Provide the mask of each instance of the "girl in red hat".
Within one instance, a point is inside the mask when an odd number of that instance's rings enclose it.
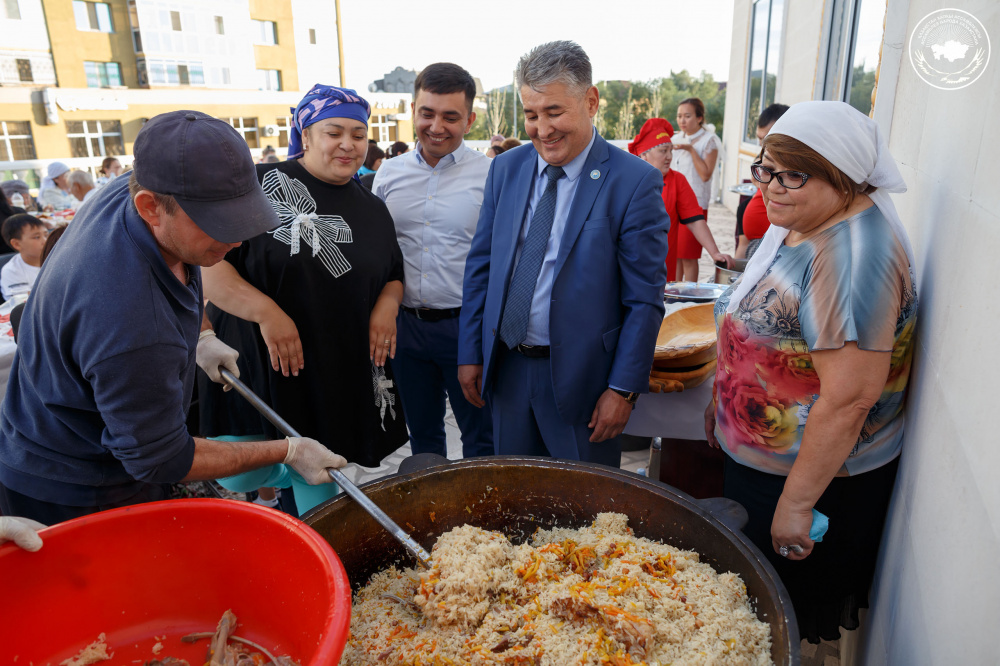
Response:
[[[674,131],[670,122],[661,118],[651,118],[645,122],[639,133],[628,146],[629,151],[661,171],[664,184],[662,196],[671,224],[668,236],[668,254],[666,258],[668,281],[676,281],[679,270],[679,263],[677,258],[679,232],[681,225],[685,226],[709,253],[714,261],[724,262],[728,269],[735,265],[732,257],[719,251],[707,223],[703,210],[686,178],[681,174],[670,169],[674,147],[671,141]]]

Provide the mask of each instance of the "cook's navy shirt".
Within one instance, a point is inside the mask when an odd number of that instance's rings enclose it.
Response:
[[[200,267],[187,266],[189,278],[187,286],[171,273],[152,235],[132,204],[126,177],[112,180],[82,208],[45,262],[21,319],[18,346],[0,414],[0,483],[14,491],[44,501],[73,506],[97,506],[125,500],[142,490],[143,483],[177,482],[187,475],[193,462],[194,442],[185,425],[196,373],[195,356],[203,308]]]

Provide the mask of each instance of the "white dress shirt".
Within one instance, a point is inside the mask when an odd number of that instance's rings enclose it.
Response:
[[[455,151],[443,157],[432,167],[423,158],[420,145],[414,150],[383,162],[375,177],[372,192],[385,202],[393,218],[398,242],[404,258],[404,306],[415,308],[447,309],[461,307],[466,259],[477,224],[491,160],[483,154],[466,146],[464,142]]]
[[[569,213],[584,165],[595,141],[596,130],[594,130],[589,145],[569,163],[563,167],[565,175],[557,181],[556,205],[552,227],[532,299],[524,344],[546,346],[550,344],[549,335],[549,315],[551,294],[554,278],[554,270]],[[535,210],[540,202],[549,178],[543,172],[548,163],[539,155],[537,159],[536,174],[532,187],[528,210],[518,239],[517,254],[518,261]]]

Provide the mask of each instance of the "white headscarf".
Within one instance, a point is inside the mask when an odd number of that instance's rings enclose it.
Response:
[[[844,102],[834,101],[809,101],[793,105],[771,128],[768,135],[780,134],[794,138],[816,151],[856,183],[866,183],[878,188],[869,196],[887,221],[905,251],[912,271],[915,264],[912,248],[889,194],[905,192],[906,186],[876,122]],[[764,236],[760,245],[748,263],[740,283],[733,293],[726,312],[734,312],[741,301],[757,284],[771,265],[789,231],[772,224]]]
[[[40,191],[46,189],[59,187],[55,183],[54,179],[71,170],[65,163],[56,161],[49,164],[47,170],[47,174],[43,179],[40,186]]]

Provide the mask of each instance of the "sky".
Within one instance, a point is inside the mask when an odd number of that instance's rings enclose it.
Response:
[[[373,4],[362,0],[341,0],[346,83],[360,92],[398,66],[418,71],[432,62],[447,61],[461,65],[481,80],[485,91],[511,82],[518,59],[535,45],[559,39],[570,39],[579,43],[589,55],[594,68],[594,80],[649,80],[685,69],[697,76],[704,69],[720,82],[728,79],[733,9],[733,0],[506,0],[450,2],[439,0],[381,0]]]

